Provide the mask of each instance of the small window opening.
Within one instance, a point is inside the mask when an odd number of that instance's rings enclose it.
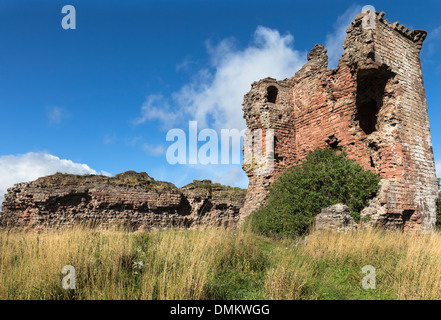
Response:
[[[267,98],[268,102],[272,103],[276,103],[276,101],[278,93],[278,89],[275,86],[271,86],[267,88]]]
[[[327,138],[325,142],[327,143],[330,148],[334,150],[338,150],[340,149],[339,145],[340,141],[335,135],[332,135]]]

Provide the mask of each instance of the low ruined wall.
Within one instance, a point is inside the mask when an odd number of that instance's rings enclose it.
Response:
[[[245,190],[214,184],[209,181],[196,181],[180,189],[170,183],[155,181],[144,173],[139,174],[130,172],[118,175],[114,178],[99,176],[83,176],[58,174],[27,183],[20,183],[9,189],[5,197],[0,215],[0,227],[25,229],[34,228],[57,228],[68,227],[82,224],[103,227],[107,227],[115,225],[123,225],[135,230],[151,229],[157,227],[175,227],[200,228],[209,226],[234,228],[239,218],[239,211],[243,204],[245,196]]]

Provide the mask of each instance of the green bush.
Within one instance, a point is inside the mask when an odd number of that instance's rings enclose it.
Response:
[[[380,177],[371,171],[365,170],[353,161],[348,159],[344,152],[337,152],[329,148],[312,150],[307,157],[300,165],[287,169],[281,177],[271,185],[270,191],[266,205],[255,211],[251,217],[251,224],[256,232],[266,235],[273,235],[278,234],[288,236],[300,235],[308,231],[314,220],[314,216],[319,213],[321,209],[338,203],[343,203],[349,206],[355,220],[359,221],[360,212],[366,205],[369,199],[375,195],[379,188]]]

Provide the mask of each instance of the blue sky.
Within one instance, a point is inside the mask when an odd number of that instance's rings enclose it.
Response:
[[[197,120],[201,128],[244,128],[241,107],[243,95],[249,90],[251,82],[267,76],[281,79],[292,76],[305,60],[307,52],[317,43],[325,44],[329,51],[331,66],[335,66],[340,54],[345,29],[363,5],[372,5],[379,11],[385,11],[389,21],[399,21],[412,29],[425,29],[430,33],[421,53],[435,157],[441,174],[441,130],[439,126],[441,97],[440,83],[441,69],[441,3],[437,1],[386,1],[359,2],[355,1],[166,1],[125,1],[68,0],[62,1],[0,0],[0,109],[3,138],[0,147],[0,194],[13,184],[56,172],[115,174],[127,170],[145,171],[158,180],[166,180],[181,186],[194,180],[206,178],[226,184],[246,187],[247,179],[239,165],[168,165],[165,152],[171,143],[166,141],[166,132],[173,127],[188,131],[188,121]],[[63,5],[73,5],[76,9],[76,30],[64,30],[61,26]]]

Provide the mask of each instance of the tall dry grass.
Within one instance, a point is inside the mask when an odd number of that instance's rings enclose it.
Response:
[[[148,234],[144,233],[136,234],[123,231],[100,231],[85,229],[53,231],[42,233],[24,232],[14,233],[0,232],[0,299],[201,299],[208,298],[207,285],[209,279],[223,264],[236,256],[241,250],[247,253],[246,257],[259,250],[251,234],[243,231],[210,230],[194,231],[169,230]],[[61,288],[62,275],[61,270],[64,265],[72,265],[76,270],[77,277],[76,290],[70,291]]]
[[[311,264],[316,265],[326,263],[332,266],[327,269],[332,271],[334,267],[354,269],[354,282],[361,287],[361,279],[365,276],[361,272],[361,268],[366,265],[375,266],[377,278],[377,289],[390,294],[390,296],[399,299],[441,299],[441,236],[439,232],[427,234],[410,234],[399,231],[386,231],[370,229],[348,233],[316,232],[309,236],[307,244],[302,250],[302,255],[306,256]]]
[[[40,233],[29,232],[9,233],[4,232],[0,233],[0,298],[5,299],[63,299],[75,297],[74,293],[61,289],[61,281],[64,276],[61,272],[62,267],[66,265],[74,266],[78,275],[77,286],[82,297],[94,299],[98,298],[131,297],[119,287],[111,284],[125,282],[121,272],[121,260],[126,254],[130,254],[133,239],[129,234],[121,232],[103,232],[77,229],[65,231]]]
[[[278,240],[259,237],[245,228],[237,231],[219,230],[215,229],[199,231],[167,230],[149,233],[132,233],[121,230],[102,231],[86,229],[41,232],[0,232],[0,299],[225,299],[233,299],[237,297],[275,299],[441,299],[441,235],[437,233],[423,235],[373,230],[362,230],[350,233],[312,232],[305,244],[299,245],[296,240],[284,239]],[[370,291],[364,290],[361,286],[362,275],[361,268],[365,265],[375,266],[377,275],[377,289]],[[63,290],[60,283],[65,275],[60,271],[65,264],[75,266],[77,277],[76,290]]]
[[[298,259],[298,257],[284,253],[280,253],[276,255],[278,258],[276,263],[271,267],[268,270],[265,277],[264,288],[265,295],[267,299],[276,300],[296,300],[306,298],[305,287],[310,279],[313,277],[313,271],[311,263],[309,261],[302,259]]]

